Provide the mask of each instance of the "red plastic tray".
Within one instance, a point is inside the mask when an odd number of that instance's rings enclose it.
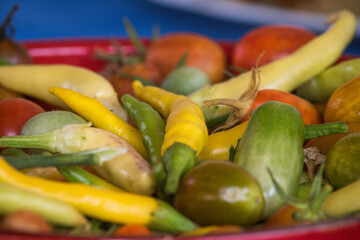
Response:
[[[277,229],[272,230],[248,232],[237,234],[231,234],[219,236],[185,237],[178,239],[197,240],[264,240],[324,240],[347,239],[360,239],[360,218],[352,217],[349,218],[334,220],[316,224]],[[61,40],[37,41],[30,41],[24,43],[35,63],[41,64],[42,63],[51,64],[62,63],[71,64],[88,68],[95,71],[100,71],[104,66],[104,62],[93,58],[97,47],[109,52],[114,52],[110,39],[63,39]],[[55,235],[36,235],[13,233],[0,232],[0,240],[72,240],[76,239],[87,240],[123,240],[129,238],[112,238],[90,237],[71,237]],[[124,53],[129,54],[135,51],[128,39],[117,39],[121,44]],[[220,41],[221,45],[230,58],[234,42]],[[162,239],[173,239],[168,237],[164,238],[155,238],[149,238],[153,240]],[[149,42],[145,39],[145,45]],[[139,238],[130,238],[133,239],[141,239]]]

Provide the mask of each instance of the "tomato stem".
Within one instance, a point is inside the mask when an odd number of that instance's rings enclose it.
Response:
[[[70,154],[54,155],[27,155],[15,156],[17,155],[9,156],[3,155],[6,161],[16,168],[21,169],[36,167],[61,166],[84,165],[102,165],[102,163],[111,159],[116,155],[123,153],[125,149],[119,148],[100,148],[91,150],[78,152]]]

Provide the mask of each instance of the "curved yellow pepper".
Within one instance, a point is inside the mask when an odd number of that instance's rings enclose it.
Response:
[[[157,208],[158,204],[155,198],[123,192],[103,190],[83,184],[52,181],[36,177],[29,176],[18,171],[12,167],[0,156],[0,181],[34,192],[68,203],[77,209],[85,215],[102,220],[120,224],[127,223],[134,223],[147,224],[151,222],[152,214]]]
[[[207,160],[229,160],[229,151],[232,146],[236,147],[238,141],[242,136],[245,131],[248,121],[246,121],[228,130],[219,132],[209,135],[208,141],[200,155],[198,157],[198,161]]]
[[[164,140],[161,151],[162,156],[166,149],[173,145],[173,143],[177,142],[185,144],[191,147],[195,151],[197,156],[200,154],[208,139],[208,132],[204,117],[200,108],[198,105],[184,96],[175,94],[154,86],[143,86],[140,81],[133,81],[133,88],[136,95],[139,99],[148,103],[164,117],[167,118]]]
[[[118,101],[117,94],[111,84],[104,77],[97,73],[83,67],[64,64],[29,64],[27,65],[5,65],[0,67],[0,84],[6,88],[19,93],[39,99],[40,99],[53,105],[64,108],[68,107],[64,103],[54,96],[48,93],[48,89],[51,87],[59,87],[71,89],[89,97],[95,98],[116,115],[125,120],[127,120],[127,115]]]
[[[129,143],[145,158],[147,157],[147,152],[143,144],[142,138],[140,132],[135,128],[128,123],[117,116],[100,103],[99,101],[94,98],[89,97],[70,89],[56,87],[49,88],[49,92],[53,94],[63,101],[63,102],[77,113],[89,121],[96,127],[112,132],[116,134],[125,140]]]

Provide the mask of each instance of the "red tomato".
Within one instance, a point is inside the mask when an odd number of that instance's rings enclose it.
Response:
[[[305,29],[296,26],[284,25],[269,25],[255,28],[242,36],[236,44],[234,49],[234,53],[232,59],[232,65],[240,67],[248,70],[256,66],[256,62],[260,55],[264,52],[264,54],[259,61],[259,66],[281,58],[287,56],[306,43],[315,37],[315,34]]]
[[[147,50],[145,63],[151,63],[158,67],[162,75],[162,79],[172,71],[175,69],[180,60],[186,52],[188,54],[185,65],[197,67],[205,72],[209,77],[212,83],[223,81],[224,77],[223,71],[226,66],[226,57],[224,52],[220,45],[208,37],[193,33],[173,33],[164,36],[155,41]]]
[[[314,124],[318,124],[323,122],[322,118],[319,112],[313,104],[302,98],[294,94],[278,90],[272,89],[263,89],[258,92],[256,97],[251,108],[256,109],[260,105],[265,102],[274,100],[277,101],[289,104],[297,108],[303,118],[305,124],[307,125]],[[248,117],[241,121],[245,121],[250,118]]]
[[[11,136],[18,135],[20,132],[22,127],[28,119],[40,113],[45,112],[45,110],[37,104],[29,100],[20,98],[13,98],[0,101],[0,136]]]

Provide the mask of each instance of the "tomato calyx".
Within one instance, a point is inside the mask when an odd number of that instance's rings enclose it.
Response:
[[[307,199],[302,199],[291,196],[286,194],[282,189],[274,177],[271,171],[268,169],[271,178],[276,190],[281,198],[288,204],[298,209],[292,214],[293,219],[296,222],[312,222],[329,219],[329,217],[321,208],[322,204],[327,197],[333,190],[331,185],[327,183],[322,184],[323,177],[324,164],[322,164],[317,172],[313,182],[312,182],[308,197]]]

